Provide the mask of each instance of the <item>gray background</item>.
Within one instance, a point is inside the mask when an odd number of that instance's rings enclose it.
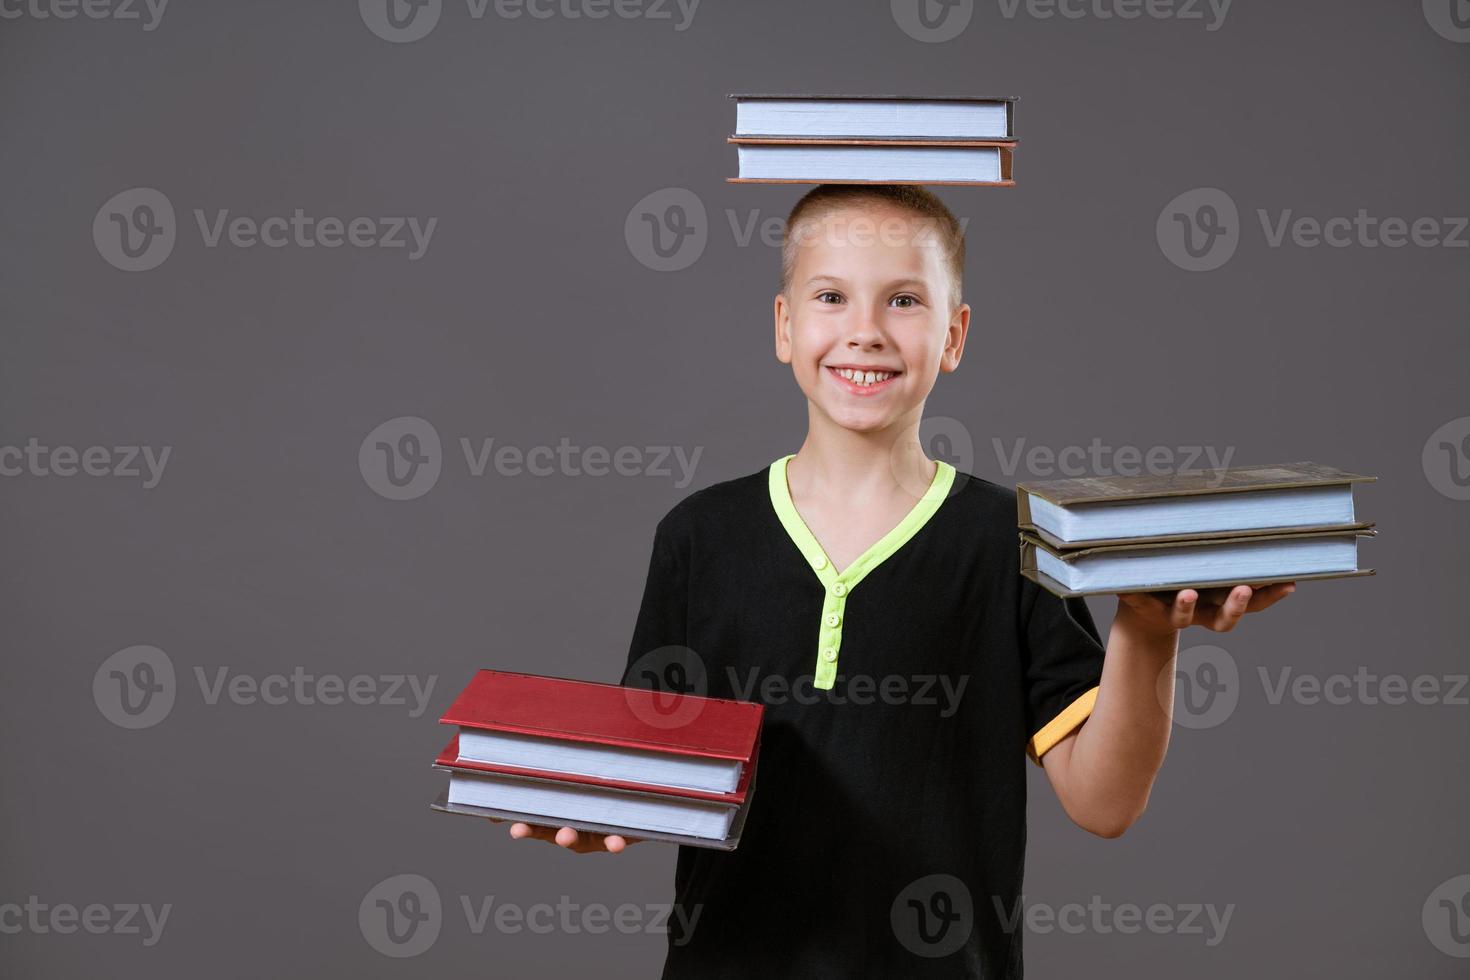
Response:
[[[1433,891],[1469,870],[1466,706],[1270,703],[1256,670],[1463,676],[1466,503],[1420,457],[1432,432],[1468,414],[1465,249],[1269,246],[1256,215],[1466,216],[1468,46],[1437,34],[1418,2],[1236,2],[1217,31],[1206,20],[1037,17],[984,1],[956,39],[926,44],[904,33],[886,4],[703,2],[685,31],[672,20],[472,17],[460,0],[421,41],[391,44],[370,31],[352,3],[174,2],[152,32],[135,20],[0,19],[0,161],[5,179],[0,446],[172,446],[162,481],[25,473],[1,478],[0,902],[172,904],[162,941],[146,949],[137,935],[0,934],[5,976],[655,976],[663,935],[470,931],[459,902],[667,903],[676,851],[651,844],[618,856],[577,857],[425,808],[444,780],[427,765],[447,735],[434,720],[480,666],[615,680],[621,672],[657,518],[692,489],[755,471],[801,443],[805,403],[769,340],[777,250],[735,241],[726,214],[782,218],[802,188],[733,185],[732,91],[1019,95],[1016,189],[941,189],[970,230],[966,298],[977,310],[962,370],[940,380],[927,410],[964,426],[974,472],[1007,485],[1046,472],[1006,471],[995,446],[1213,446],[1240,464],[1314,458],[1382,478],[1358,494],[1382,535],[1364,546],[1377,577],[1305,586],[1281,607],[1225,636],[1189,630],[1182,646],[1222,646],[1239,668],[1239,707],[1213,728],[1178,728],[1147,814],[1122,840],[1101,841],[1072,826],[1033,770],[1027,901],[1235,905],[1223,943],[1195,934],[1052,929],[1025,938],[1033,976],[1466,976],[1470,963],[1437,947],[1422,912]],[[251,215],[438,217],[429,250],[205,247],[193,209]],[[458,439],[519,445],[672,446],[703,453],[690,487],[669,476],[470,476]],[[207,703],[194,673],[411,674],[437,684],[422,716],[401,705]],[[160,189],[177,209],[178,243],[157,269],[129,274],[105,262],[89,230],[104,201],[135,186]],[[376,493],[355,459],[368,432],[399,415],[426,418],[443,438],[442,475],[428,494],[399,502]],[[1239,206],[1238,250],[1218,271],[1186,272],[1167,258],[1154,226],[1175,195],[1213,186]],[[91,688],[104,659],[140,643],[164,650],[176,671],[176,704],[158,725],[131,731],[111,723]],[[358,906],[380,881],[423,874],[445,904],[439,939],[416,959],[381,956],[358,923]],[[638,260],[623,225],[645,194],[686,187],[706,207],[707,248],[687,269],[658,273]]]

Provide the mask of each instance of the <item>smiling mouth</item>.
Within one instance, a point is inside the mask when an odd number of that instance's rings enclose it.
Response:
[[[862,370],[827,366],[827,370],[846,385],[849,389],[867,393],[880,389],[902,373],[897,371],[875,370]]]

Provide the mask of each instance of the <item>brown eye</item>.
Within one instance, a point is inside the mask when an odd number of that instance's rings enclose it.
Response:
[[[822,297],[829,297],[827,296],[835,297],[840,300],[840,295],[833,291],[825,291],[818,294],[817,299],[821,302],[825,302]]]
[[[917,297],[909,294],[905,294],[894,297],[893,302],[900,302],[907,301],[909,305],[904,306],[900,308],[911,308],[913,304],[915,304],[919,302]]]

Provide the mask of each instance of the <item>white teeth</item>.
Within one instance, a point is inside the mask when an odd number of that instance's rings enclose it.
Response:
[[[885,381],[893,377],[896,372],[876,371],[860,371],[845,369],[835,369],[839,375],[852,382],[861,386],[867,386]]]

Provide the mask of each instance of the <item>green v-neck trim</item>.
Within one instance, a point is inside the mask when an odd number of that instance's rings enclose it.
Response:
[[[947,497],[955,477],[954,466],[937,459],[936,473],[928,489],[904,518],[842,571],[837,570],[796,509],[792,499],[786,473],[787,463],[796,454],[789,454],[772,463],[769,469],[769,494],[773,508],[787,533],[824,586],[825,599],[820,627],[814,686],[829,690],[835,682],[837,654],[841,644],[841,630],[847,596],[867,574],[907,543],[933,516]]]

